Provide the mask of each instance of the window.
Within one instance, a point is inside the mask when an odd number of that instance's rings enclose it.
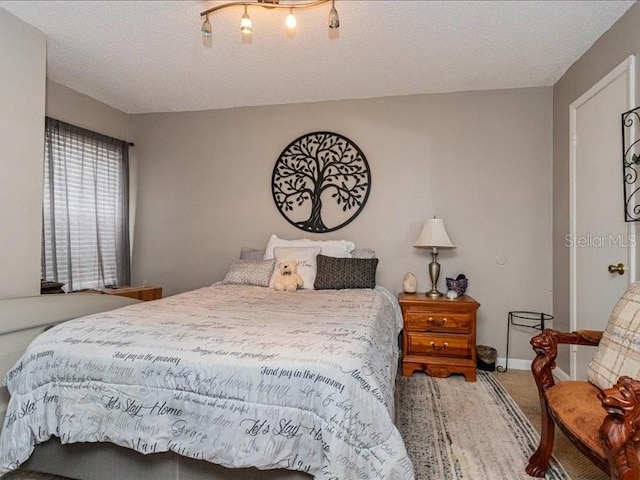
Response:
[[[128,143],[46,117],[45,138],[42,269],[43,279],[64,283],[66,291],[130,284],[128,189]]]

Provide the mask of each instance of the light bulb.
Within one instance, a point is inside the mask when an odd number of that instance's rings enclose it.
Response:
[[[251,34],[252,32],[252,22],[247,12],[247,5],[245,5],[245,8],[244,13],[242,17],[240,26],[241,28],[241,33],[246,34]]]
[[[212,29],[211,25],[209,21],[209,15],[207,14],[203,23],[201,30],[203,37],[211,37],[212,35]]]
[[[332,6],[330,11],[328,24],[330,29],[335,29],[339,28],[340,24],[338,13],[335,7],[335,0],[332,0]]]
[[[297,22],[296,16],[294,15],[293,10],[294,9],[291,9],[285,20],[285,25],[288,30],[293,30],[296,28]]]

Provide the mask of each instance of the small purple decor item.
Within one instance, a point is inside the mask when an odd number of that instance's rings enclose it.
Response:
[[[464,295],[468,285],[468,280],[464,274],[459,274],[455,280],[451,278],[446,278],[447,290],[452,290],[456,292],[460,296]]]

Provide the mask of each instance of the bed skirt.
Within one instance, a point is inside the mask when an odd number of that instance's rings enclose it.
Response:
[[[129,449],[106,443],[89,443],[61,444],[57,438],[53,438],[48,441],[35,447],[34,453],[21,467],[34,471],[54,474],[87,480],[244,480],[248,479],[257,480],[311,480],[311,476],[302,472],[279,469],[275,470],[260,470],[253,468],[230,469],[204,461],[184,457],[172,452],[167,452],[144,455]]]

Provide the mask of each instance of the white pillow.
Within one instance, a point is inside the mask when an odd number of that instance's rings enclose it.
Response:
[[[308,239],[292,240],[279,239],[274,233],[270,239],[266,247],[263,259],[267,260],[275,257],[274,248],[279,247],[320,247],[322,255],[343,258],[351,258],[351,252],[356,248],[354,242],[343,240],[339,240],[317,241]]]
[[[278,264],[282,261],[293,260],[297,262],[297,272],[302,278],[304,283],[301,288],[313,290],[316,276],[316,256],[321,253],[321,247],[275,247],[275,254],[276,264],[269,283],[269,288],[274,288],[276,278],[280,272]]]

